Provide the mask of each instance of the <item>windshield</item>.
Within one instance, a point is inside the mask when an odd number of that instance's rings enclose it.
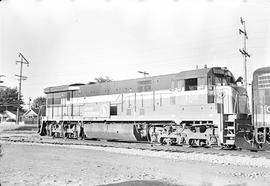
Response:
[[[231,76],[215,75],[213,79],[214,79],[214,80],[213,84],[216,85],[221,86],[225,86],[235,84],[232,77]]]

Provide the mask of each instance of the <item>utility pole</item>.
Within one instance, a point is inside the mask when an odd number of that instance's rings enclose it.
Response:
[[[144,75],[145,78],[147,74],[148,76],[149,74],[149,73],[145,71],[138,71],[138,73],[140,73]]]
[[[29,111],[31,108],[31,98],[29,96]]]
[[[29,65],[29,63],[24,56],[20,53],[19,52],[20,61],[16,61],[16,65],[18,63],[20,63],[20,75],[14,75],[18,77],[19,77],[19,89],[18,93],[17,108],[17,115],[16,124],[19,124],[20,113],[19,110],[20,106],[21,90],[21,82],[22,80],[26,80],[27,77],[22,75],[22,70],[23,64],[27,64],[28,67]]]
[[[244,66],[243,64],[244,70],[244,88],[248,89],[247,88],[247,63],[246,65],[247,61],[247,57],[251,58],[249,57],[251,56],[247,53],[246,48],[246,41],[248,38],[247,34],[246,29],[245,21],[241,18],[243,17],[240,17],[240,21],[243,27],[243,29],[239,29],[239,33],[240,35],[243,34],[244,43],[244,47],[241,49],[239,49],[240,53],[243,55],[244,59]]]

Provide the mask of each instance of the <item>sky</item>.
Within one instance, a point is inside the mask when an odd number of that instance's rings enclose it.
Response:
[[[238,49],[243,47],[243,36],[238,34],[241,27],[240,16],[246,21],[246,27],[248,35],[247,50],[251,56],[247,63],[248,75],[248,82],[252,82],[252,74],[257,68],[270,66],[270,0],[137,0],[26,0],[1,0],[0,5],[0,75],[4,75],[2,86],[14,87],[18,86],[18,81],[14,74],[19,74],[20,67],[15,61],[20,59],[18,53],[22,53],[29,62],[29,66],[23,64],[23,75],[28,77],[22,84],[22,94],[25,101],[44,95],[43,91],[46,87],[66,84],[81,83],[87,83],[100,76],[108,76],[114,80],[119,80],[143,77],[137,71],[147,71],[151,76],[178,72],[195,69],[197,64],[199,68],[217,66],[226,67],[233,73],[235,77],[244,76],[243,65],[243,58]]]

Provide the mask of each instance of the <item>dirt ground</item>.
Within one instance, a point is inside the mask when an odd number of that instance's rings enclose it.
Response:
[[[83,186],[86,185],[139,186],[172,186],[176,185],[195,186],[249,186],[253,185],[260,186],[270,186],[270,168],[260,168],[252,166],[243,166],[228,164],[218,164],[206,162],[174,159],[151,156],[150,150],[148,155],[119,153],[110,151],[79,146],[23,143],[17,143],[4,141],[0,141],[2,145],[3,155],[0,159],[0,186],[21,185],[43,185],[61,185],[79,185]],[[0,136],[3,136],[4,130],[18,128],[18,126],[5,124],[0,126]],[[5,133],[4,135],[9,135],[9,133]]]
[[[158,158],[154,158],[142,156],[129,155],[84,149],[78,149],[65,146],[27,144],[5,143],[2,142],[3,148],[3,156],[0,161],[0,182],[3,186],[16,185],[135,185],[193,185],[208,186],[216,185],[220,186],[245,185],[270,185],[270,170],[261,168],[217,165],[193,161],[180,161]]]

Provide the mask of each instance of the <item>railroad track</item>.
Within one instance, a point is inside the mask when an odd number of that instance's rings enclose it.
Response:
[[[144,151],[145,150],[156,152],[179,153],[191,154],[214,155],[222,157],[223,156],[240,157],[249,157],[254,159],[259,158],[264,158],[270,160],[270,153],[265,151],[261,152],[251,152],[247,150],[225,150],[218,148],[220,147],[209,148],[195,147],[197,148],[185,146],[169,146],[165,145],[134,142],[113,141],[99,140],[79,140],[71,139],[53,138],[45,136],[40,136],[34,132],[20,133],[9,132],[4,135],[0,135],[0,140],[3,141],[17,143],[15,142],[26,143],[46,144],[55,145],[64,145],[83,146],[87,146],[107,148],[130,149],[135,149]]]

